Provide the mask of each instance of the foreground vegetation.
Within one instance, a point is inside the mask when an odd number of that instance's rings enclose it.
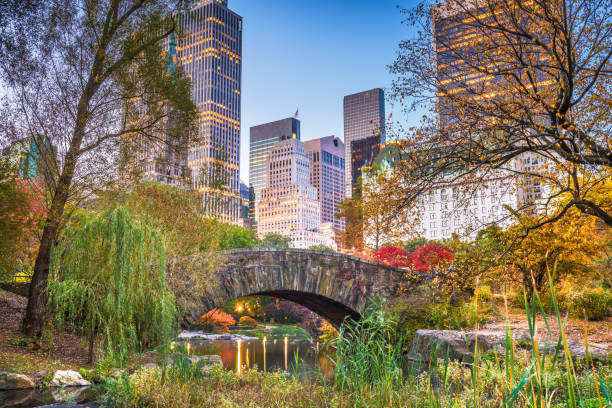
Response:
[[[461,407],[602,408],[612,405],[612,365],[593,361],[587,354],[586,360],[571,359],[565,331],[561,329],[555,354],[542,353],[535,332],[542,330],[553,336],[537,290],[531,300],[524,299],[531,341],[521,355],[508,327],[504,350],[481,356],[476,346],[472,365],[449,361],[445,350],[433,346],[430,360],[419,367],[407,363],[404,353],[405,334],[397,330],[397,318],[389,314],[376,302],[359,323],[345,325],[331,344],[335,351],[333,381],[327,381],[320,375],[314,379],[303,380],[283,373],[264,373],[249,369],[236,374],[219,367],[206,368],[190,363],[186,355],[176,355],[172,364],[146,368],[130,376],[108,381],[105,401],[111,407],[268,407],[272,406],[295,407],[404,407],[457,408]],[[563,323],[552,285],[550,299],[559,325],[563,329]],[[544,319],[544,327],[536,328],[535,318],[539,312]]]

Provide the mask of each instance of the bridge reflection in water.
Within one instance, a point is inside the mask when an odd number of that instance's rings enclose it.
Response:
[[[246,368],[269,372],[282,371],[297,372],[301,375],[315,375],[319,370],[324,377],[333,378],[333,367],[325,352],[322,352],[317,344],[288,338],[269,339],[265,337],[261,339],[231,341],[227,340],[205,341],[191,340],[188,347],[192,355],[220,355],[224,367],[233,370],[239,374]],[[296,356],[299,362],[296,371]]]

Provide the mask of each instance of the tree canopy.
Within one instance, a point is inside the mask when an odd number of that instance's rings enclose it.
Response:
[[[165,344],[169,341],[173,333],[176,311],[174,297],[166,283],[166,266],[165,247],[163,235],[143,221],[136,221],[122,206],[99,215],[85,215],[84,220],[66,231],[60,244],[54,248],[52,272],[48,287],[48,302],[56,322],[62,327],[69,323],[77,325],[90,340],[90,360],[92,360],[95,336],[101,337],[100,351],[102,355],[120,363],[126,362],[130,353]]]
[[[400,43],[398,56],[390,70],[397,75],[392,94],[408,110],[426,110],[422,123],[410,129],[388,129],[402,140],[396,175],[389,187],[401,185],[402,205],[408,206],[427,190],[456,182],[467,189],[502,174],[508,184],[514,183],[524,194],[512,209],[526,215],[538,208],[538,218],[529,228],[534,229],[565,216],[572,208],[596,217],[612,227],[612,199],[599,193],[612,175],[611,125],[612,95],[612,2],[565,0],[483,0],[476,9],[471,1],[449,0],[444,2],[426,0],[411,10],[405,10],[407,24],[414,29],[412,36]],[[567,195],[569,199],[559,206],[559,195]]]

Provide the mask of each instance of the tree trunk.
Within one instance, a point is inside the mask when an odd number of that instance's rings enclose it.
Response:
[[[93,364],[94,360],[94,355],[95,335],[95,331],[90,332],[89,341],[89,345],[88,362],[89,364]]]
[[[57,224],[52,217],[48,217],[44,229],[38,254],[35,263],[33,276],[29,288],[28,302],[26,312],[22,325],[22,331],[29,336],[38,336],[42,332],[46,311],[46,298],[45,291],[49,273],[51,250],[57,234]]]

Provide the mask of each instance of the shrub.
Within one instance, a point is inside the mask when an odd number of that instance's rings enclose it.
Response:
[[[612,315],[612,293],[600,287],[593,289],[586,289],[581,292],[571,296],[571,300],[569,306],[569,312],[578,317],[585,317],[589,320],[602,320],[606,317]]]
[[[479,301],[484,302],[488,302],[492,299],[492,295],[490,286],[486,285],[479,285],[477,293]]]
[[[240,318],[239,321],[238,325],[241,326],[257,327],[258,323],[254,318],[248,316],[244,316]]]
[[[406,249],[393,246],[389,246],[380,249],[373,255],[374,259],[380,262],[390,266],[397,267],[412,267],[412,256]]]
[[[309,334],[304,330],[298,327],[290,326],[282,326],[272,329],[271,336],[275,338],[289,337],[298,338],[305,338],[303,339],[309,338]]]
[[[228,326],[233,325],[236,323],[234,318],[230,315],[224,312],[217,308],[216,308],[201,316],[195,323],[199,325],[224,326]]]
[[[277,322],[298,323],[315,317],[316,319],[317,315],[305,307],[289,301],[278,301],[269,304],[263,308],[266,318],[274,318]]]
[[[412,265],[415,270],[422,272],[429,272],[432,267],[438,265],[445,264],[454,260],[454,251],[451,249],[436,243],[431,242],[417,247],[412,255]]]

